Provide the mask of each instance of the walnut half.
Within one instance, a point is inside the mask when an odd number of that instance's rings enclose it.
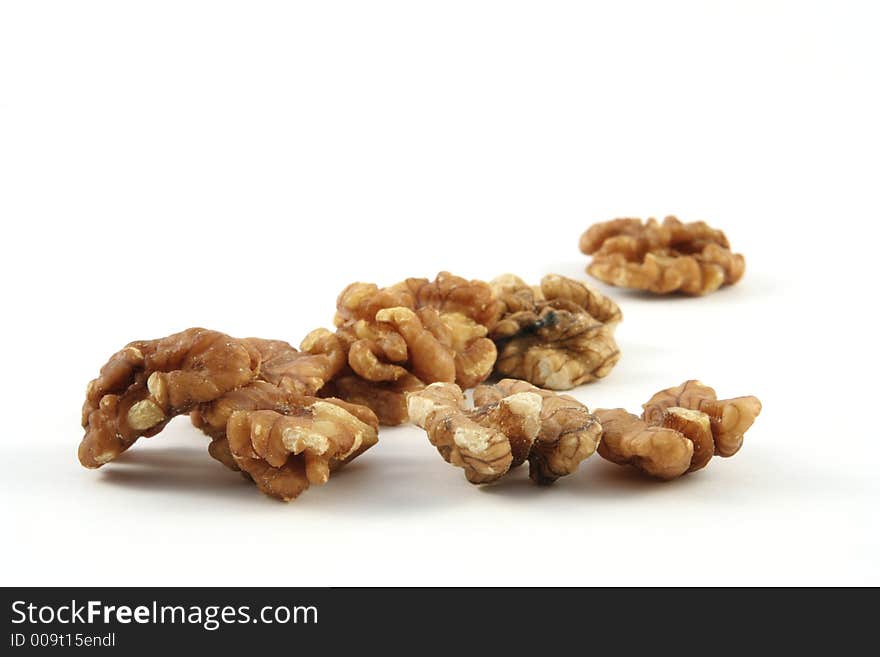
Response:
[[[524,380],[541,387],[556,390],[566,390],[606,376],[618,362],[621,354],[612,334],[622,317],[619,307],[609,298],[585,284],[557,275],[544,276],[538,289],[532,288],[516,277],[508,274],[494,280],[491,284],[508,310],[489,333],[499,349],[495,370],[500,375]]]
[[[82,424],[86,431],[78,450],[79,461],[87,468],[96,468],[112,460],[128,448],[141,436],[151,436],[159,433],[174,416],[189,412],[196,404],[211,401],[234,389],[247,384],[257,377],[261,362],[261,354],[253,345],[221,333],[200,328],[192,328],[160,339],[135,341],[113,355],[101,369],[98,377],[89,383],[82,413]]]
[[[594,452],[601,436],[601,426],[595,417],[581,404],[572,398],[537,388],[523,381],[504,380],[495,385],[483,385],[475,390],[475,408],[468,409],[461,389],[456,384],[436,383],[407,396],[410,420],[427,431],[429,439],[446,461],[464,469],[467,480],[478,485],[495,481],[526,461],[530,463],[530,478],[538,484],[550,484],[559,477],[574,472],[580,463]]]
[[[662,479],[670,479],[704,468],[714,455],[729,457],[736,453],[742,445],[744,435],[761,411],[761,403],[756,397],[750,396],[718,401],[714,389],[692,379],[678,386],[658,392],[644,406],[641,418],[621,409],[597,409],[596,414],[603,426],[603,438],[598,450],[602,457],[619,464],[630,464],[652,476]]]
[[[661,224],[652,218],[644,223],[634,218],[621,218],[593,225],[581,236],[580,247],[583,253],[594,256],[586,272],[602,281],[612,285],[649,291],[658,294],[667,294],[678,291],[690,295],[703,295],[739,281],[744,273],[745,263],[743,255],[731,253],[729,243],[724,233],[701,222],[683,223],[673,216],[667,216]]]
[[[133,444],[138,437],[156,435],[174,416],[189,412],[193,423],[212,438],[208,453],[228,467],[247,473],[264,493],[289,501],[310,485],[325,483],[331,471],[376,444],[378,421],[370,409],[334,399],[309,397],[345,366],[345,353],[336,335],[320,328],[307,336],[300,352],[285,341],[253,338],[236,339],[219,332],[193,328],[161,339],[133,342],[112,356],[95,380],[89,384],[83,411],[83,424],[87,431],[78,451],[83,466],[94,468],[105,464]]]
[[[330,473],[378,442],[378,423],[375,419],[369,424],[356,416],[346,404],[338,400],[312,399],[305,404],[292,407],[283,412],[272,410],[242,410],[233,412],[229,418],[226,429],[229,451],[236,465],[252,479],[260,490],[270,496],[286,501],[294,499],[311,485],[323,485],[329,479]]]

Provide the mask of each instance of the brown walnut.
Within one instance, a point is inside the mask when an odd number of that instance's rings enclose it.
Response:
[[[197,404],[211,401],[255,379],[259,371],[261,360],[260,352],[252,345],[219,332],[198,328],[192,328],[161,339],[134,341],[113,355],[102,368],[98,377],[89,383],[82,414],[82,425],[87,430],[79,448],[79,460],[85,467],[96,468],[110,461],[132,445],[139,437],[156,435],[175,416],[188,412]]]
[[[376,444],[378,440],[378,422],[372,412],[369,417],[344,402],[328,399],[306,398],[302,402],[282,410],[235,410],[225,426],[229,453],[236,466],[248,475],[264,494],[286,501],[292,500],[311,485],[323,485],[329,479],[330,473]]]
[[[514,394],[529,392],[538,394],[542,399],[540,418],[540,429],[528,455],[530,479],[540,484],[550,484],[560,477],[574,473],[581,463],[595,452],[602,436],[602,427],[598,420],[587,407],[572,397],[537,388],[527,382],[511,379],[504,379],[493,385],[481,385],[474,390],[474,402],[476,407],[482,407]]]
[[[621,356],[612,334],[622,317],[619,307],[610,299],[587,285],[558,275],[545,275],[539,288],[532,288],[516,277],[508,274],[493,280],[492,285],[506,311],[489,334],[499,351],[495,369],[500,375],[525,380],[545,389],[564,390],[607,376]]]
[[[658,294],[666,294],[678,291],[690,295],[703,295],[739,281],[744,273],[745,263],[743,255],[731,253],[729,243],[724,233],[701,222],[683,223],[673,216],[667,216],[661,224],[652,218],[645,222],[632,218],[617,219],[593,225],[581,236],[580,247],[583,252],[594,256],[586,272],[602,281],[617,286],[645,290]]]
[[[320,392],[321,397],[335,397],[343,399],[354,404],[365,406],[375,413],[381,425],[395,426],[405,423],[408,418],[406,400],[406,394],[424,389],[426,385],[410,373],[394,381],[372,382],[356,375],[341,375],[327,384]]]
[[[455,384],[435,383],[420,391],[407,395],[410,420],[427,431],[429,439],[446,461],[464,469],[467,480],[476,484],[490,483],[502,477],[512,469],[528,461],[532,480],[540,484],[550,484],[559,477],[573,472],[581,462],[595,451],[601,432],[600,424],[585,407],[572,398],[536,388],[525,382],[504,379],[497,384],[480,386],[474,393],[475,407],[468,410],[462,390]]]
[[[742,445],[744,435],[761,411],[761,401],[751,396],[718,401],[714,389],[692,379],[679,386],[658,392],[644,406],[641,418],[621,409],[599,409],[595,412],[603,427],[603,438],[598,450],[603,457],[619,464],[629,464],[653,476],[663,479],[671,479],[705,467],[714,455],[729,457],[736,453]]]
[[[157,340],[133,342],[115,354],[102,369],[100,376],[89,384],[82,419],[87,432],[79,448],[80,461],[87,467],[99,467],[129,447],[140,436],[156,435],[173,416],[190,412],[193,423],[212,438],[209,453],[228,467],[245,471],[265,494],[291,500],[310,483],[323,483],[330,472],[376,443],[378,420],[370,410],[339,400],[310,397],[345,366],[345,355],[337,336],[321,328],[305,338],[302,352],[283,341],[248,338],[238,340],[221,333],[195,328]],[[286,460],[282,459],[283,450],[288,448]],[[230,428],[235,417],[235,430]]]
[[[487,337],[489,325],[494,324],[501,312],[501,307],[488,284],[480,281],[470,281],[442,271],[434,280],[411,278],[386,288],[367,283],[355,283],[348,286],[337,299],[336,332],[346,354],[348,370],[327,389],[326,393],[367,404],[376,411],[382,424],[398,424],[406,419],[405,393],[435,382],[456,382],[465,387],[473,387],[487,378],[491,372],[497,355],[495,344]]]

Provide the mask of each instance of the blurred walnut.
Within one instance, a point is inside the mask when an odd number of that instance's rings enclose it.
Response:
[[[562,395],[538,388],[524,381],[504,379],[494,385],[480,385],[474,392],[475,407],[483,407],[519,393],[529,392],[541,395],[540,430],[528,454],[530,479],[540,484],[548,484],[560,477],[573,473],[583,461],[595,452],[602,435],[602,428],[596,417],[590,413],[587,407],[568,395]]]
[[[494,279],[492,286],[506,311],[492,329],[490,336],[495,342],[499,352],[495,368],[502,375],[528,381],[540,387],[563,390],[606,376],[619,360],[620,352],[613,337],[614,329],[622,317],[619,307],[610,299],[589,286],[558,275],[545,275],[539,288],[532,288],[510,274]]]
[[[253,345],[218,332],[199,328],[192,328],[161,339],[132,342],[111,357],[101,369],[99,377],[89,383],[82,415],[82,425],[87,430],[79,448],[79,458],[84,467],[97,468],[113,459],[133,444],[139,436],[154,436],[175,416],[189,411],[197,404],[211,401],[231,390],[247,384],[258,376],[262,355]]]
[[[696,381],[688,381],[683,384],[657,393],[643,407],[644,411],[641,418],[620,409],[595,411],[604,431],[598,451],[605,458],[619,464],[630,464],[655,477],[669,479],[703,468],[715,454],[725,457],[734,455],[742,445],[743,435],[761,411],[760,401],[754,397],[743,397],[727,400],[717,400],[714,390]]]
[[[398,394],[434,382],[456,382],[465,387],[471,387],[486,379],[491,372],[497,355],[494,343],[487,336],[487,325],[496,321],[502,309],[488,284],[478,281],[469,281],[442,271],[434,281],[411,278],[392,286],[380,289],[375,284],[355,283],[343,290],[337,301],[337,335],[347,355],[347,364],[352,373],[333,383],[338,395],[362,403],[372,404],[382,423],[399,423],[406,419],[405,400]]]
[[[525,382],[506,379],[495,385],[481,385],[474,392],[474,408],[468,410],[461,389],[455,384],[435,383],[421,391],[407,395],[411,421],[426,430],[429,438],[447,462],[465,469],[468,481],[481,484],[495,481],[528,460],[531,479],[540,484],[548,484],[560,477],[574,472],[580,463],[594,452],[601,435],[601,426],[587,408],[572,398],[539,389]]]
[[[667,216],[661,224],[652,218],[643,224],[639,219],[618,219],[593,225],[580,238],[580,248],[584,253],[593,255],[593,260],[587,269],[588,273],[609,284],[664,294],[679,291],[691,295],[702,295],[716,290],[724,284],[734,284],[743,276],[745,265],[743,256],[730,252],[728,240],[722,231],[711,228],[703,222],[682,223],[673,216]]]
[[[236,410],[229,417],[226,427],[229,454],[236,465],[253,479],[259,489],[266,494],[287,501],[292,500],[311,485],[323,485],[328,479],[331,472],[356,457],[377,442],[377,421],[368,424],[351,412],[351,407],[337,401],[311,398],[307,404],[284,408],[282,413],[277,410]]]

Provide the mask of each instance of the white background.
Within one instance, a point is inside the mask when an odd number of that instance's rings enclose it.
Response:
[[[468,2],[434,3],[4,2],[0,11],[0,216],[2,220],[2,444],[0,576],[3,584],[357,585],[368,584],[880,584],[876,318],[879,24],[869,2],[608,3]],[[574,391],[588,406],[638,406],[659,389],[698,377],[726,396],[757,394],[765,407],[739,454],[672,483],[656,483],[594,456],[575,474],[544,490],[531,486],[524,469],[493,487],[474,488],[413,428],[383,430],[380,444],[318,489],[287,505],[272,501],[207,456],[204,438],[183,418],[100,471],[86,471],[76,461],[83,388],[110,354],[132,339],[154,338],[194,325],[297,342],[309,329],[331,323],[336,294],[353,279],[385,284],[446,269],[476,279],[513,271],[533,282],[549,271],[585,279],[577,237],[594,220],[668,214],[721,226],[748,261],[744,281],[709,297],[658,299],[612,289],[626,316],[617,333],[624,358],[607,379]]]

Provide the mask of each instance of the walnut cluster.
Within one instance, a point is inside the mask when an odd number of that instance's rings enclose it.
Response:
[[[539,287],[532,288],[515,276],[508,274],[495,279],[491,285],[506,311],[489,333],[499,349],[496,371],[501,375],[525,380],[540,387],[556,390],[565,390],[606,376],[620,359],[620,352],[614,338],[614,331],[623,316],[616,303],[596,290],[582,283],[557,275],[544,276]]]
[[[446,461],[463,469],[468,482],[490,484],[528,461],[531,480],[546,485],[574,472],[595,451],[615,463],[631,465],[664,480],[703,468],[714,455],[732,456],[762,408],[755,396],[718,400],[714,390],[694,380],[657,393],[645,404],[640,418],[621,409],[591,411],[571,396],[555,393],[607,376],[621,356],[613,334],[623,315],[615,302],[586,284],[551,273],[533,287],[510,273],[485,283],[442,272],[434,279],[410,278],[382,289],[373,283],[352,283],[337,298],[334,330],[319,328],[308,334],[297,349],[285,341],[234,337],[215,331],[195,327],[160,339],[133,341],[112,356],[88,386],[81,419],[85,431],[78,458],[89,469],[109,463],[139,439],[159,433],[174,416],[189,414],[192,424],[210,438],[208,451],[216,460],[250,478],[263,493],[280,500],[293,500],[310,486],[326,484],[332,472],[378,443],[378,426],[412,422],[421,427]],[[623,219],[594,226],[582,237],[582,249],[597,256],[589,270],[603,280],[661,292],[705,293],[742,276],[742,257],[730,254],[724,234],[701,223],[683,224],[670,216],[662,223]],[[466,403],[464,390],[473,388],[473,407]],[[502,379],[493,385],[484,382],[493,374]]]
[[[539,389],[523,381],[505,379],[494,385],[481,385],[474,391],[474,408],[468,408],[461,388],[453,383],[433,383],[423,390],[408,394],[407,400],[410,419],[426,431],[430,441],[447,462],[464,469],[467,480],[477,485],[497,481],[512,469],[528,461],[530,478],[538,484],[548,484],[575,471],[581,462],[594,453],[601,437],[601,425],[585,406],[570,397]]]
[[[635,218],[621,218],[593,225],[580,237],[580,248],[583,253],[593,256],[587,272],[602,281],[612,285],[649,291],[658,294],[666,294],[678,291],[690,295],[703,295],[739,281],[745,270],[744,256],[731,252],[728,240],[723,232],[712,228],[702,221],[685,223],[672,216],[667,216],[661,224],[652,218],[645,222]]]
[[[331,470],[350,460],[377,442],[378,421],[370,410],[338,400],[320,400],[311,396],[344,367],[344,355],[337,337],[328,331],[317,330],[305,338],[301,351],[282,341],[253,338],[236,339],[220,332],[194,328],[160,339],[133,342],[114,354],[88,387],[83,412],[84,437],[79,447],[79,459],[85,467],[96,468],[116,458],[140,437],[156,435],[174,416],[190,413],[193,422],[212,438],[210,453],[226,465],[248,474],[265,494],[291,500],[311,484],[324,484]]]
[[[755,396],[747,396],[719,401],[713,389],[695,380],[689,380],[679,386],[658,392],[644,405],[641,417],[629,413],[623,409],[599,409],[594,412],[603,426],[603,437],[598,451],[602,457],[619,464],[629,464],[652,476],[662,479],[672,479],[705,467],[714,455],[729,457],[736,453],[742,445],[744,435],[761,411],[761,403]]]
[[[337,298],[336,333],[346,353],[346,369],[320,392],[373,408],[383,425],[396,425],[407,421],[406,395],[433,383],[455,383],[464,389],[476,386],[493,374],[522,379],[544,388],[563,390],[606,376],[621,356],[612,334],[621,317],[620,309],[612,300],[584,284],[558,275],[547,275],[536,288],[510,274],[500,277],[490,283],[465,279],[442,271],[434,280],[411,278],[383,289],[372,283],[353,283]]]

